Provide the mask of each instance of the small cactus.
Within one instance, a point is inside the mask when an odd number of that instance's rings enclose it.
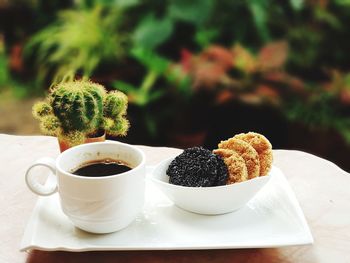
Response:
[[[36,103],[33,107],[33,116],[41,122],[40,126],[43,133],[56,136],[60,139],[66,140],[71,146],[83,143],[87,137],[101,130],[105,130],[106,134],[117,136],[125,136],[129,127],[129,121],[125,118],[128,102],[127,96],[123,93],[119,91],[115,91],[107,93],[103,86],[86,80],[78,80],[59,84],[54,87],[45,101]]]

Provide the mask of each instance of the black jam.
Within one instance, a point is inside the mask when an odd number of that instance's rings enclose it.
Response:
[[[123,173],[128,171],[132,169],[131,167],[124,163],[120,161],[115,160],[111,160],[107,159],[109,160],[100,160],[87,163],[80,167],[74,171],[72,173],[79,176],[92,177],[99,177],[110,176]]]

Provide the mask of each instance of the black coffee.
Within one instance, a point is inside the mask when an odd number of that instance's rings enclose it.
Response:
[[[109,160],[100,160],[87,163],[80,167],[74,171],[72,173],[76,175],[90,177],[98,177],[109,176],[118,174],[131,170],[131,168],[126,164],[120,161],[115,160],[111,160],[107,159]]]

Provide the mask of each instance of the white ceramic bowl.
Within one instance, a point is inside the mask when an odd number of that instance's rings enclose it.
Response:
[[[183,209],[194,213],[211,215],[222,214],[234,211],[245,205],[249,200],[253,198],[258,191],[268,182],[271,176],[271,171],[268,176],[258,177],[244,182],[227,185],[210,187],[188,187],[175,185],[169,183],[169,178],[166,172],[169,165],[174,158],[173,157],[163,161],[156,166],[150,178],[156,185],[169,199],[173,201],[175,205]]]

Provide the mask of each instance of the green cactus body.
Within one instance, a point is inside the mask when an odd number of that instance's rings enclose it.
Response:
[[[84,80],[78,81],[68,82],[59,84],[52,89],[50,93],[47,101],[36,103],[33,107],[33,116],[41,121],[40,127],[45,134],[51,135],[55,135],[60,139],[67,141],[71,146],[83,143],[86,137],[95,133],[101,130],[105,130],[106,134],[114,136],[125,136],[129,127],[129,123],[126,118],[126,114],[128,99],[126,95],[119,91],[114,91],[107,94],[103,86]]]
[[[52,106],[54,115],[59,119],[63,132],[66,133],[77,130],[89,134],[98,131],[103,121],[103,100],[105,92],[102,86],[89,82],[84,83],[78,82],[69,82],[67,83],[61,84],[51,93],[51,106]]]
[[[42,118],[51,114],[52,112],[52,108],[48,103],[44,102],[37,102],[33,107],[32,113],[35,118],[40,120]]]
[[[121,116],[114,120],[113,121],[107,129],[106,127],[106,131],[110,134],[114,136],[124,136],[126,135],[130,125],[128,120],[123,116]]]
[[[105,99],[104,106],[104,112],[106,117],[115,118],[113,117],[121,116],[125,115],[127,110],[128,100],[127,96],[123,93],[119,91],[113,91],[108,94]]]
[[[128,121],[125,116],[127,110],[128,100],[127,96],[123,93],[119,91],[113,91],[108,94],[105,99],[104,104],[104,113],[105,117],[104,122],[105,129],[107,133],[113,136],[125,136],[128,130],[130,125]]]

